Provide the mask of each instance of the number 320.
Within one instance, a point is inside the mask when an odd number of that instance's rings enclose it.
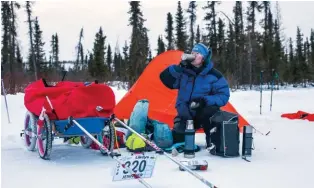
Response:
[[[133,166],[132,171],[136,173],[137,173],[137,168],[138,166],[138,171],[141,172],[143,172],[145,170],[146,166],[146,161],[144,160],[140,161],[140,162],[136,160],[132,162],[132,168]],[[126,167],[129,168],[130,168],[131,162],[129,161],[128,160],[125,164]],[[128,171],[126,170],[123,171],[124,174],[128,174]]]

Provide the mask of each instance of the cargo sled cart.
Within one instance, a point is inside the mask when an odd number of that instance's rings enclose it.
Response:
[[[95,137],[107,150],[100,149],[101,154],[105,154],[109,151],[112,152],[114,148],[115,138],[114,126],[110,120],[110,116],[113,112],[115,105],[115,97],[111,88],[104,84],[81,82],[62,81],[52,86],[47,84],[45,80],[41,79],[30,84],[25,90],[24,104],[27,110],[24,123],[24,128],[21,134],[24,140],[26,147],[29,151],[34,151],[37,149],[39,156],[43,159],[49,159],[52,149],[52,143],[55,137],[67,139],[74,137],[79,137],[81,145],[86,148],[90,147],[93,141],[89,136]],[[69,117],[73,118],[82,126],[69,125],[68,121]]]

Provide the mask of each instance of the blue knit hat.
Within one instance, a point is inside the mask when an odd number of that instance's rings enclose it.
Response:
[[[195,45],[194,46],[192,50],[192,52],[197,52],[201,54],[204,58],[207,58],[208,54],[209,56],[209,51],[207,47],[203,44],[201,43],[199,43]]]

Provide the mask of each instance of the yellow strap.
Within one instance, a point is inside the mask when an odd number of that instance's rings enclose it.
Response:
[[[115,143],[120,154],[121,154],[120,150],[119,149],[119,144],[118,143],[116,131],[115,124],[112,123],[113,125],[115,137]],[[122,137],[122,139],[123,139],[123,138]]]

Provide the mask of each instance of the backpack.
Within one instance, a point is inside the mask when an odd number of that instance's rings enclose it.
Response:
[[[129,126],[138,133],[143,135],[148,135],[149,139],[154,141],[157,146],[161,148],[166,148],[171,147],[173,143],[172,132],[170,128],[167,124],[148,118],[148,115],[149,101],[145,99],[141,100],[139,100],[135,105],[130,117],[130,119],[128,122],[128,126]],[[128,130],[127,137],[126,135],[127,140],[132,134],[132,132]]]
[[[148,108],[149,104],[148,100],[144,99],[143,100],[139,100],[135,105],[131,114],[130,118],[128,122],[128,126],[132,128],[135,131],[140,134],[145,134],[146,132],[146,128],[148,112]],[[132,133],[132,132],[128,130],[126,137],[128,140],[128,138]]]
[[[172,132],[168,125],[164,123],[154,120],[148,118],[148,128],[151,127],[153,128],[152,134],[152,138],[155,144],[159,147],[163,149],[166,148],[171,147],[173,143],[173,139]]]

